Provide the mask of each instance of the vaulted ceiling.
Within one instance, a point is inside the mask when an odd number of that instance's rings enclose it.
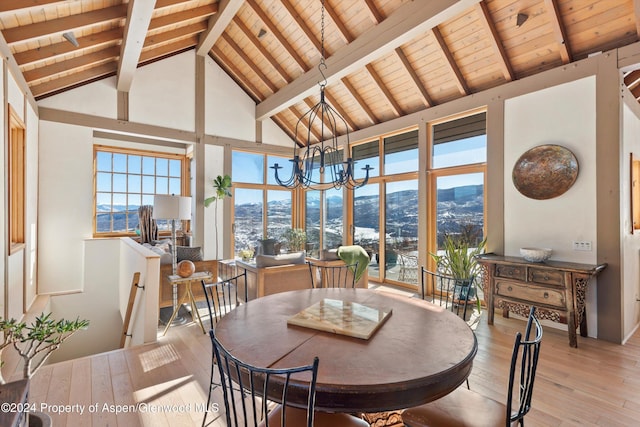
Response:
[[[345,119],[350,131],[357,130],[585,58],[589,55],[637,42],[640,34],[640,0],[324,0],[324,49],[326,58],[327,100]],[[0,2],[0,31],[35,99],[43,98],[87,83],[115,75],[119,92],[128,92],[135,79],[136,67],[192,49],[202,55],[209,55],[255,100],[257,119],[270,117],[286,132],[292,136],[299,117],[319,100],[318,82],[322,79],[317,67],[322,55],[321,0],[13,0]],[[640,71],[624,77],[637,98],[640,94]],[[310,133],[320,138],[319,124]]]

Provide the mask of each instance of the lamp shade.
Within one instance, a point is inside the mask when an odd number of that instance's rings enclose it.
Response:
[[[154,195],[153,219],[167,219],[186,220],[191,219],[191,197],[187,197],[172,195]]]

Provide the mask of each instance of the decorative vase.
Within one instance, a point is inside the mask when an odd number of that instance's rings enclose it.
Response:
[[[188,260],[183,260],[178,263],[177,268],[177,274],[181,277],[186,278],[191,276],[195,271],[195,266],[193,262]]]

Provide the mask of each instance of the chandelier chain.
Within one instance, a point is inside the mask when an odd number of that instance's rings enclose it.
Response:
[[[324,44],[325,38],[325,0],[321,1],[321,57],[318,68],[324,82],[318,82],[320,89],[320,101],[300,117],[296,125],[293,139],[294,147],[293,158],[289,160],[290,164],[290,176],[286,178],[280,176],[278,171],[286,168],[276,163],[270,167],[274,172],[275,180],[279,185],[290,189],[299,188],[308,188],[319,190],[344,188],[351,190],[367,185],[370,171],[374,169],[367,164],[362,170],[364,176],[360,179],[356,179],[355,160],[350,156],[344,161],[344,150],[349,151],[349,126],[344,118],[325,101],[325,88],[327,84],[327,79],[324,73],[326,69]],[[313,123],[317,120],[320,124],[320,137],[318,143],[312,143],[312,135]],[[302,148],[298,146],[299,129],[303,127],[307,129],[306,143]],[[340,146],[338,139],[338,123],[346,129],[344,147]],[[325,140],[325,128],[331,138]],[[305,121],[309,124],[304,125]]]
[[[321,2],[321,56],[320,61],[318,65],[318,69],[323,79],[323,82],[319,84],[322,89],[327,85],[327,80],[324,72],[327,68],[325,61],[325,50],[324,46],[325,36],[325,1],[323,0]]]

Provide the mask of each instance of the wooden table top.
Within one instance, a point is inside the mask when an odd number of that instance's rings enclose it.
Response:
[[[442,308],[421,300],[365,289],[320,288],[280,293],[260,298],[240,306],[225,316],[216,326],[215,333],[219,340],[235,357],[252,364],[265,367],[291,367],[310,363],[315,355],[320,359],[317,385],[316,410],[332,412],[375,412],[407,408],[437,399],[449,393],[463,383],[470,373],[477,348],[475,335],[463,320]],[[368,340],[287,324],[287,319],[325,298],[354,302],[380,309],[392,309],[392,314]],[[307,402],[293,402],[294,406],[304,406]]]

